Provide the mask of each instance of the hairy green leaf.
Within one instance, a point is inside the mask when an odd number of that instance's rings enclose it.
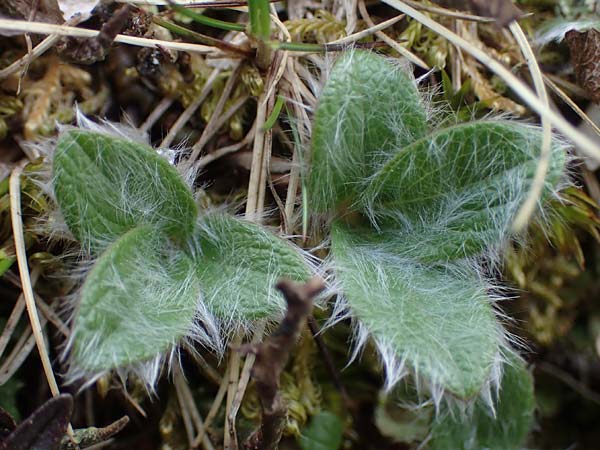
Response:
[[[180,250],[174,247],[162,233],[151,226],[142,226],[130,230],[115,242],[100,256],[83,284],[79,308],[75,317],[75,325],[73,333],[73,357],[75,366],[85,371],[104,370],[150,359],[177,343],[191,328],[200,292],[193,262]]]
[[[336,63],[320,96],[312,133],[312,151],[311,170],[308,189],[311,208],[316,212],[327,212],[346,201],[354,201],[364,187],[363,183],[373,175],[380,165],[401,148],[424,136],[427,131],[426,116],[415,84],[406,73],[383,58],[367,51],[345,52]]]
[[[381,348],[396,355],[389,361],[385,361],[388,368],[404,361],[421,377],[431,383],[439,385],[461,398],[470,398],[477,394],[488,378],[500,346],[501,332],[494,315],[484,284],[470,268],[448,263],[444,268],[427,268],[394,252],[392,248],[383,246],[378,237],[367,230],[351,230],[345,225],[334,223],[332,233],[333,264],[344,295],[354,315],[367,329]]]
[[[438,420],[433,426],[431,446],[432,450],[477,450],[481,449],[500,450],[514,450],[521,449],[532,424],[534,406],[533,379],[521,360],[514,357],[504,366],[504,373],[499,394],[495,406],[495,418],[489,406],[478,400],[472,413],[461,416],[458,412],[442,411]]]
[[[462,124],[438,131],[403,148],[380,170],[361,197],[366,209],[382,230],[389,232],[389,237],[401,245],[403,254],[424,261],[435,261],[458,258],[476,254],[503,241],[509,234],[512,221],[520,206],[528,194],[537,164],[541,145],[541,132],[533,127],[508,122],[488,121]],[[564,149],[559,145],[555,145],[544,192],[546,195],[555,189],[564,171],[565,157]]]
[[[174,167],[147,145],[95,132],[82,130],[71,130],[60,135],[53,160],[54,190],[60,209],[71,231],[84,247],[98,253],[125,232],[139,225],[152,224],[170,236],[181,240],[192,234],[197,214],[197,208],[191,193]]]
[[[331,412],[323,411],[313,417],[309,426],[304,431],[300,439],[300,445],[303,450],[338,450],[342,443],[344,425],[341,419]]]
[[[310,278],[311,272],[298,249],[257,225],[238,219],[226,214],[216,212],[206,215],[199,224],[197,235],[198,248],[197,268],[203,291],[204,301],[216,316],[238,320],[246,320],[266,317],[285,310],[284,299],[274,286],[279,277],[286,277],[296,281],[305,281]]]

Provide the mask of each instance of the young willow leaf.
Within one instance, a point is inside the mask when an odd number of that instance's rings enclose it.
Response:
[[[350,230],[344,225],[334,223],[332,231],[332,244],[333,264],[344,295],[354,315],[369,331],[381,349],[393,352],[395,361],[406,363],[420,376],[432,384],[440,385],[460,398],[469,398],[476,395],[489,377],[492,365],[499,351],[501,336],[485,287],[477,275],[467,268],[449,264],[442,268],[426,268],[381,246],[376,235],[369,236],[367,230]],[[389,367],[393,362],[387,361]]]
[[[143,226],[132,229],[107,248],[93,267],[82,287],[80,303],[75,319],[72,354],[75,366],[84,371],[95,371],[113,368],[149,359],[168,349],[190,330],[196,309],[196,304],[200,294],[194,264],[182,251],[174,247],[162,233],[151,226]]]
[[[458,258],[478,254],[491,246],[497,245],[508,236],[514,216],[528,194],[538,161],[542,133],[538,129],[525,125],[506,122],[483,121],[457,125],[438,131],[403,148],[382,167],[363,194],[365,208],[382,229],[388,232],[388,237],[394,240],[405,256],[425,261],[435,261]],[[544,192],[546,196],[555,189],[564,171],[565,159],[564,149],[559,145],[554,145],[553,154]]]
[[[369,52],[355,51],[344,53],[336,63],[321,94],[312,132],[312,157],[308,191],[311,208],[316,212],[327,212],[346,201],[354,201],[363,187],[361,182],[370,178],[380,165],[401,148],[424,136],[427,131],[426,116],[415,84],[406,73],[383,58]]]
[[[53,164],[54,178],[54,191],[61,211],[71,231],[84,247],[99,253],[125,232],[139,225],[152,224],[174,238],[182,240],[192,233],[197,215],[197,208],[191,193],[174,167],[148,146],[142,144],[95,132],[83,130],[71,130],[62,134],[57,143]]]
[[[235,320],[249,320],[266,317],[285,311],[285,303],[281,295],[274,287],[277,280],[283,276],[296,281],[305,281],[310,278],[311,272],[299,251],[290,244],[256,225],[222,213],[213,213],[204,216],[199,224],[196,236],[199,248],[196,264],[205,302],[217,317]]]
[[[465,416],[447,411],[442,411],[438,420],[433,427],[430,447],[434,450],[477,450],[481,449],[500,450],[514,450],[521,449],[532,424],[534,407],[533,379],[521,360],[514,357],[505,366],[499,395],[495,403],[495,418],[489,407],[478,400],[472,413]]]

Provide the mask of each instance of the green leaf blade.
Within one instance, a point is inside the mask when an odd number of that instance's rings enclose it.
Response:
[[[389,231],[397,242],[405,242],[405,255],[422,261],[433,262],[476,255],[503,242],[509,235],[512,222],[520,206],[528,194],[538,161],[541,144],[541,132],[537,128],[520,124],[495,121],[484,121],[456,125],[439,131],[404,148],[380,170],[362,196],[362,202],[375,223],[383,230]],[[552,151],[552,158],[544,188],[542,201],[555,190],[563,175],[566,156],[563,148],[555,142]]]
[[[300,440],[300,445],[303,450],[338,450],[342,444],[343,438],[344,425],[341,419],[333,413],[326,411],[322,411],[311,419],[310,425],[304,430]]]
[[[102,251],[122,234],[139,225],[152,224],[170,236],[180,240],[192,233],[198,211],[191,193],[175,169],[152,149],[146,145],[95,132],[82,130],[71,130],[62,134],[57,143],[53,164],[55,195],[61,211],[69,228],[86,249],[96,252]]]
[[[391,248],[381,247],[378,236],[366,230],[350,230],[345,225],[334,223],[332,234],[332,249],[334,266],[345,297],[353,313],[379,344],[394,353],[397,361],[404,361],[420,376],[431,384],[439,385],[458,397],[467,399],[477,395],[489,377],[501,346],[502,336],[483,283],[470,269],[456,265],[448,265],[444,268],[428,268],[398,255]]]
[[[400,148],[424,136],[427,131],[426,115],[414,82],[409,76],[382,57],[369,52],[355,51],[344,53],[336,63],[321,94],[315,117],[312,135],[312,149],[311,172],[309,182],[309,201],[316,213],[330,212],[344,202],[356,200],[363,187],[360,182],[371,177],[379,167]]]
[[[504,367],[504,372],[499,394],[495,406],[495,418],[491,409],[480,400],[475,404],[473,412],[465,417],[455,412],[441,411],[439,419],[433,425],[431,446],[432,450],[478,450],[484,448],[492,450],[516,450],[521,449],[533,422],[533,415],[535,404],[533,388],[533,378],[521,360],[513,356]]]
[[[162,233],[150,226],[143,226],[128,231],[105,251],[97,261],[88,275],[81,291],[79,307],[75,317],[72,356],[75,367],[86,372],[99,371],[124,366],[151,359],[175,344],[191,330],[200,292],[193,262],[180,250],[172,246]]]
[[[283,276],[296,281],[307,281],[311,275],[311,271],[298,249],[271,233],[256,225],[223,213],[216,212],[205,215],[200,222],[196,235],[198,248],[198,255],[196,260],[197,270],[204,294],[204,301],[215,316],[239,321],[259,319],[282,313],[285,309],[285,303],[282,296],[274,287],[277,280]]]

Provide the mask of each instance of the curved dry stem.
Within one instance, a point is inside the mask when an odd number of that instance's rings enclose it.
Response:
[[[24,310],[25,310],[25,302],[23,293],[21,293],[18,298],[12,311],[7,321],[0,337],[0,357],[2,356],[16,328]],[[32,287],[35,286],[40,273],[39,268],[32,269],[30,276]]]
[[[32,330],[40,357],[46,378],[52,394],[55,397],[61,394],[55,378],[47,349],[45,343],[42,328],[35,304],[35,300],[26,255],[21,208],[21,198],[20,179],[23,168],[21,166],[14,169],[10,177],[9,184],[11,219],[17,260],[23,292]],[[68,431],[71,437],[73,432],[69,424]]]
[[[241,141],[231,145],[224,147],[218,149],[200,158],[195,162],[194,167],[194,171],[198,171],[214,161],[228,154],[236,152],[247,145],[253,140],[255,133],[256,128],[256,124],[254,123],[247,135]]]
[[[515,232],[520,232],[525,228],[535,210],[542,193],[551,158],[552,132],[551,124],[547,117],[541,116],[542,130],[542,140],[539,160],[529,193],[526,199],[521,206],[516,215],[512,227]],[[514,20],[509,26],[510,30],[519,45],[528,65],[536,91],[540,99],[545,105],[547,109],[550,109],[549,101],[542,74],[534,53],[520,25]]]

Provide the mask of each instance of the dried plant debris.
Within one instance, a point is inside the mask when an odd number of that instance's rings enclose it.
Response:
[[[51,23],[62,23],[63,19],[61,11],[60,11],[56,2],[51,0],[45,0],[41,1],[33,0],[3,0],[0,4],[0,13],[22,20],[32,20]]]
[[[64,394],[49,400],[26,419],[0,443],[0,449],[5,450],[29,450],[33,449],[46,450],[58,450],[61,441],[66,433],[70,418],[73,406],[73,401],[71,395]]]
[[[576,74],[578,83],[587,91],[591,98],[595,103],[600,104],[600,31],[593,28],[583,32],[571,30],[566,33],[565,38],[570,50],[572,63]]]
[[[104,60],[115,38],[125,27],[130,19],[132,8],[128,5],[124,5],[114,13],[112,17],[101,26],[100,33],[95,38],[82,38],[68,37],[64,38],[57,44],[56,48],[58,52],[65,60],[81,64],[89,65],[99,61]]]
[[[289,357],[290,352],[295,345],[306,319],[311,312],[313,300],[325,287],[324,281],[315,278],[302,285],[286,280],[281,280],[276,286],[283,294],[287,303],[286,315],[275,332],[262,343],[255,345],[249,345],[241,349],[243,353],[254,353],[256,357],[256,362],[252,370],[252,376],[255,381],[262,408],[262,416],[260,430],[249,438],[248,448],[253,448],[265,450],[274,450],[278,448],[283,431],[286,408],[283,402],[280,391],[280,378]]]
[[[105,427],[100,428],[92,427],[74,430],[73,437],[69,436],[64,436],[61,442],[60,450],[82,450],[105,442],[125,428],[129,422],[129,416],[124,416],[124,417]]]

